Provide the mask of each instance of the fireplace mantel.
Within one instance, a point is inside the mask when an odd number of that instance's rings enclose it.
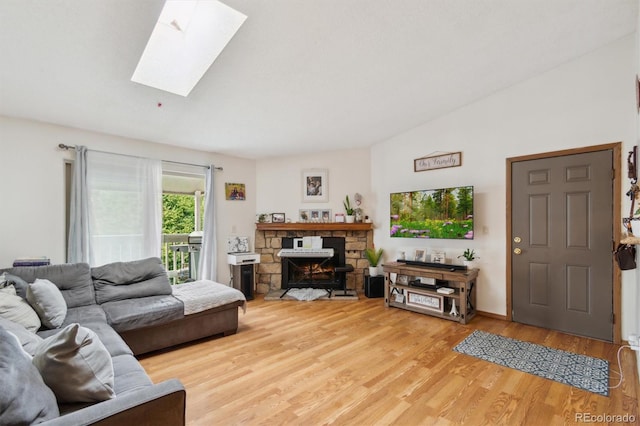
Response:
[[[368,231],[373,229],[372,223],[341,223],[337,222],[325,223],[315,223],[309,222],[301,223],[296,222],[294,223],[257,223],[255,228],[259,231],[328,231]]]

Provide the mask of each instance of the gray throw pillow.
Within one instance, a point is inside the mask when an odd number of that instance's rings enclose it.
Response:
[[[23,349],[32,356],[35,352],[36,347],[44,340],[41,337],[34,333],[29,331],[22,325],[4,318],[0,317],[0,327],[14,334],[19,340]]]
[[[38,315],[30,305],[23,299],[19,296],[7,293],[0,293],[0,317],[20,324],[30,331],[35,332],[41,327],[41,322]]]
[[[5,273],[5,277],[8,284],[13,284],[16,290],[17,295],[21,297],[26,300],[26,295],[28,284],[24,279],[13,274]]]
[[[0,328],[0,383],[2,383],[2,391],[0,391],[0,424],[4,425],[31,424],[38,423],[58,417],[59,412],[55,396],[51,390],[45,384],[39,372],[22,350],[12,334]]]
[[[96,402],[110,399],[115,397],[114,384],[114,371],[111,356],[94,331],[75,323],[69,325],[56,334],[45,339],[36,349],[33,359],[33,363],[40,372],[44,381],[54,392],[58,401],[62,403],[83,402]]]
[[[43,325],[50,329],[59,328],[63,323],[67,313],[67,305],[60,291],[56,285],[50,281],[45,279],[36,279],[34,283],[30,284],[27,290],[27,300],[38,314]]]

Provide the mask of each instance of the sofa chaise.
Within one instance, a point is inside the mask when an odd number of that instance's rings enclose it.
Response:
[[[114,263],[92,268],[85,263],[0,269],[0,379],[5,389],[0,395],[0,424],[26,424],[39,423],[55,425],[184,424],[186,395],[183,385],[176,378],[154,385],[134,356],[210,336],[234,334],[238,326],[238,307],[246,308],[246,299],[240,291],[211,281],[198,281],[175,286],[171,285],[159,258],[150,258],[138,261]],[[39,395],[47,404],[39,401],[34,395]]]

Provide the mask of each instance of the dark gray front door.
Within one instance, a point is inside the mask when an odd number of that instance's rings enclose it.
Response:
[[[511,224],[512,317],[514,321],[608,341],[613,341],[613,271],[612,252],[613,230],[613,154],[611,150],[592,152],[514,162],[512,166],[511,197],[512,203]]]

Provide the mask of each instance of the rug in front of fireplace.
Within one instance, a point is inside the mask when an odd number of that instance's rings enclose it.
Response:
[[[329,293],[325,290],[320,289],[302,288],[292,288],[282,297],[285,290],[279,289],[269,291],[265,296],[264,301],[291,300],[299,300],[306,301],[319,300],[340,301],[359,300],[357,292],[353,290],[347,290],[346,295],[343,290],[334,290],[329,298]]]
[[[609,396],[609,365],[608,361],[600,359],[551,348],[498,335],[478,330],[475,330],[452,350],[454,351],[507,367],[535,375],[605,396]]]

